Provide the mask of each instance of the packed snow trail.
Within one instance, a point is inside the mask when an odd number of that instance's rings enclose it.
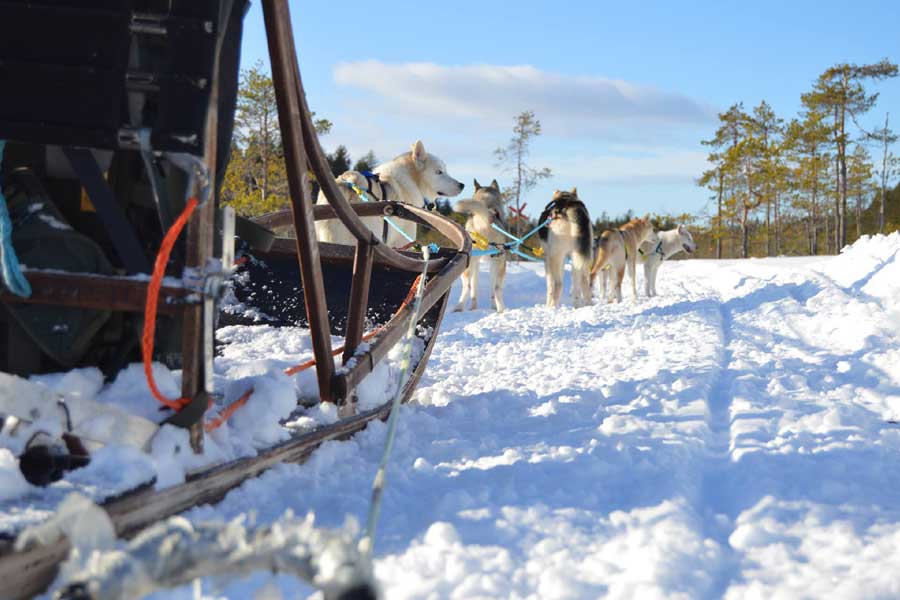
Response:
[[[662,265],[658,298],[581,308],[545,309],[542,267],[511,265],[506,287],[507,313],[485,310],[447,314],[425,376],[412,403],[402,409],[375,552],[376,573],[388,598],[896,598],[900,591],[900,424],[900,307],[900,235],[862,240],[840,257],[735,261],[682,260]],[[349,441],[327,443],[304,465],[283,465],[231,492],[220,505],[189,511],[190,520],[229,519],[250,511],[262,524],[279,518],[287,508],[314,512],[319,525],[341,526],[348,515],[363,520],[370,486],[384,442],[385,425],[377,422]],[[309,591],[288,578],[261,574],[233,584],[204,581],[204,591],[230,597],[246,597],[263,586],[275,586],[290,595]],[[482,277],[481,300],[487,299],[488,277]]]

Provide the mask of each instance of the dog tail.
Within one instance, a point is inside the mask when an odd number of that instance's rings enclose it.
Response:
[[[591,271],[591,281],[595,280],[597,274],[607,265],[609,258],[609,253],[607,250],[607,246],[610,232],[607,231],[602,234]]]

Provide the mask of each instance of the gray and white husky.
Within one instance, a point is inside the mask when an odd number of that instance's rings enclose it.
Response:
[[[478,181],[474,180],[475,193],[472,199],[458,201],[454,206],[454,210],[469,215],[465,224],[466,231],[476,234],[491,243],[504,243],[507,239],[491,225],[495,223],[502,227],[506,227],[503,221],[504,206],[499,185],[494,179],[489,186],[481,186]],[[477,288],[480,260],[487,259],[490,265],[492,299],[497,312],[503,312],[505,308],[503,297],[503,286],[505,278],[507,256],[504,251],[492,256],[471,256],[467,270],[462,274],[462,290],[459,301],[454,311],[463,311],[467,299],[471,298],[471,310],[477,309]]]
[[[548,226],[541,229],[539,235],[544,255],[547,288],[546,305],[550,307],[558,307],[562,291],[565,258],[570,256],[572,265],[572,288],[573,304],[577,307],[588,305],[591,301],[592,230],[592,226],[587,208],[578,198],[577,189],[573,187],[571,191],[556,191],[550,203],[546,206],[539,219],[540,223],[552,218]]]
[[[417,140],[410,151],[376,167],[373,172],[376,177],[367,177],[360,172],[348,171],[336,179],[346,199],[353,204],[362,201],[345,183],[354,183],[365,191],[372,201],[399,201],[418,207],[423,207],[425,198],[431,200],[437,197],[454,197],[464,189],[464,184],[449,176],[444,161],[426,152],[422,142]],[[319,220],[315,223],[316,235],[319,241],[351,245],[357,241],[338,219]],[[361,219],[380,239],[383,231],[383,217],[366,217]],[[389,227],[387,242],[391,247],[397,247],[406,243],[404,236]],[[416,238],[416,226],[413,222],[397,220],[393,221],[412,238]],[[317,204],[327,203],[323,192],[319,192]]]
[[[641,259],[643,263],[645,292],[648,297],[657,296],[656,285],[656,280],[659,267],[663,261],[683,251],[691,255],[697,248],[691,234],[684,225],[680,224],[677,228],[667,231],[657,232],[656,239],[644,242],[641,247]]]

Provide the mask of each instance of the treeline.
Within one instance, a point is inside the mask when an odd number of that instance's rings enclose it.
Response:
[[[683,222],[691,227],[700,255],[718,258],[836,253],[862,235],[900,229],[900,186],[892,187],[900,169],[900,160],[889,151],[897,139],[889,127],[887,114],[883,126],[866,130],[859,121],[876,107],[878,94],[866,88],[898,74],[897,65],[885,60],[871,65],[838,64],[822,73],[809,91],[801,96],[802,111],[788,119],[778,115],[766,101],[748,110],[739,102],[719,115],[719,127],[712,138],[702,142],[709,150],[709,168],[698,178],[698,185],[710,190],[710,209],[698,215],[656,215],[653,219],[658,229],[667,229]],[[251,216],[289,207],[289,193],[274,90],[270,75],[258,64],[242,72],[230,161],[221,192],[223,201],[243,215]],[[531,142],[541,133],[540,122],[530,110],[515,116],[512,139],[495,152],[498,172],[511,172],[512,182],[502,190],[509,207],[509,227],[520,234],[535,226],[535,219],[526,215],[524,197],[540,180],[551,176],[548,168],[532,168],[527,161]],[[372,150],[354,162],[346,147],[340,145],[327,157],[335,177],[348,170],[368,171],[379,163]],[[633,214],[611,217],[604,212],[595,220],[597,232],[623,225]],[[320,136],[328,135],[333,123],[319,117],[314,123]],[[450,202],[440,201],[437,208],[446,215],[452,212]]]
[[[706,219],[699,215],[693,225],[699,243],[714,257],[736,257],[835,253],[862,235],[900,229],[900,217],[897,213],[898,190],[889,191],[888,183],[897,172],[898,160],[888,150],[897,137],[889,130],[887,116],[882,128],[867,130],[860,125],[860,118],[874,108],[879,94],[868,91],[866,85],[898,75],[897,65],[886,60],[870,65],[838,64],[820,75],[811,90],[801,96],[802,110],[789,120],[779,117],[765,100],[747,112],[740,102],[719,115],[719,126],[713,138],[702,142],[711,149],[707,160],[711,166],[697,181],[711,192],[712,210]]]

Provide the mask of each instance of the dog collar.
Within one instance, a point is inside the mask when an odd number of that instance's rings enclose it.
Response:
[[[432,202],[428,200],[428,199],[423,197],[424,208],[430,212],[433,212],[436,207],[436,202]]]

